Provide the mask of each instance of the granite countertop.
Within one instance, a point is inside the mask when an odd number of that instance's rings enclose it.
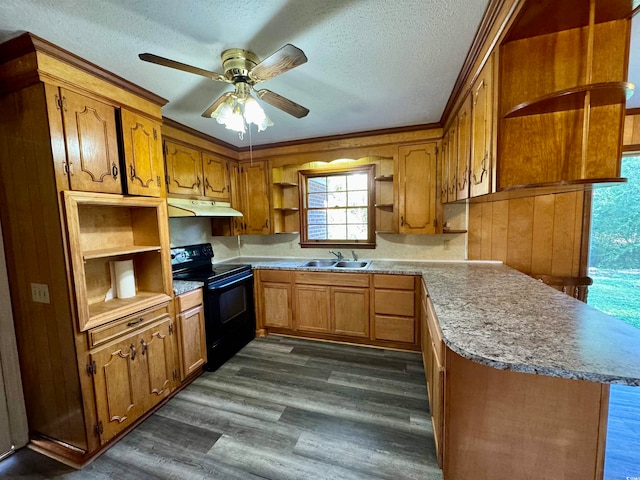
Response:
[[[173,280],[173,287],[174,295],[177,296],[190,291],[200,288],[204,286],[203,282],[194,281],[178,280]]]
[[[499,369],[599,382],[640,386],[640,330],[627,324],[507,266],[493,262],[422,262],[373,260],[367,270],[343,270],[349,272],[421,275],[432,302],[447,346],[456,353],[470,360]],[[310,259],[276,259],[239,257],[228,263],[250,263],[255,268],[327,271],[321,268],[302,268],[301,264]]]

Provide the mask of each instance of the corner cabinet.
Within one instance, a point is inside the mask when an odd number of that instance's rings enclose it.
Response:
[[[431,234],[436,233],[438,227],[437,216],[436,191],[437,179],[437,154],[438,150],[436,142],[422,144],[402,146],[398,148],[398,202],[399,234]]]

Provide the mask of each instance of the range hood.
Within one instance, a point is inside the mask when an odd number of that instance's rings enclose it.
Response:
[[[167,198],[168,210],[169,217],[232,217],[243,216],[242,213],[232,208],[229,202],[222,202],[202,200],[198,200],[175,198]]]

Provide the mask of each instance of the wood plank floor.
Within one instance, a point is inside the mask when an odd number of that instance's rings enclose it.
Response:
[[[436,461],[421,357],[418,353],[399,352],[273,336],[256,339],[216,372],[205,373],[85,469],[76,471],[24,448],[0,464],[0,479],[32,479],[55,478],[84,479],[245,479],[443,479]]]

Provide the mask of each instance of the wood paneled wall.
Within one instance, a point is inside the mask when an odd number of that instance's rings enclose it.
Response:
[[[474,204],[469,206],[468,237],[468,257],[472,260],[499,260],[508,265],[527,274],[542,274],[562,276],[579,276],[582,242],[584,193],[579,192],[568,193]]]

